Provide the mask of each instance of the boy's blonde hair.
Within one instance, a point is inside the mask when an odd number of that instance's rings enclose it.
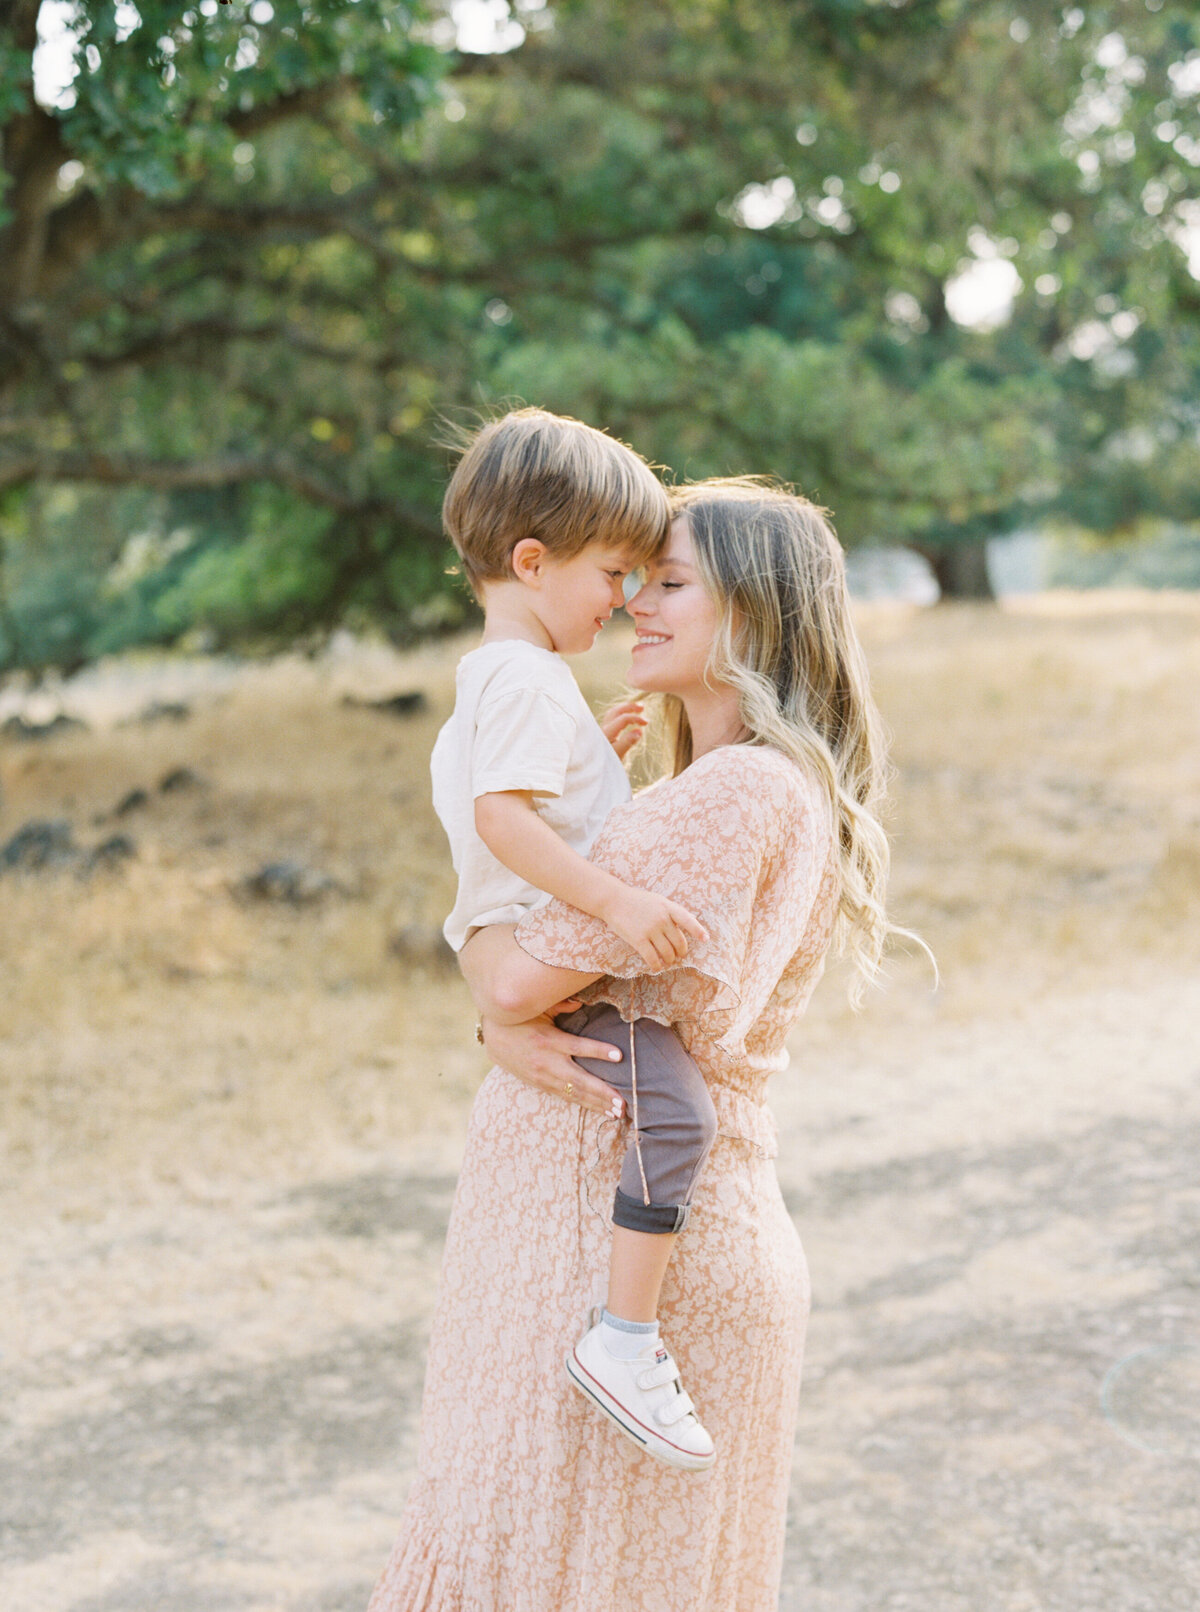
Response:
[[[521,408],[488,423],[472,437],[451,479],[443,501],[443,524],[476,594],[482,583],[511,577],[511,552],[522,539],[537,538],[555,558],[569,559],[595,541],[627,550],[631,567],[642,565],[657,553],[668,536],[671,516],[667,492],[645,460],[625,444],[577,420],[533,408]]]

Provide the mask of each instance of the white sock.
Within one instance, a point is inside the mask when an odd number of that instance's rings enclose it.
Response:
[[[605,1308],[602,1313],[600,1325],[601,1341],[609,1354],[618,1359],[633,1359],[640,1355],[649,1343],[658,1341],[659,1324],[657,1319],[649,1323],[633,1322],[612,1316]]]

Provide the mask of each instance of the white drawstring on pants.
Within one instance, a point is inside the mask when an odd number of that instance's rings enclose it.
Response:
[[[629,1026],[630,1050],[630,1067],[632,1102],[632,1121],[634,1129],[634,1142],[639,1171],[643,1188],[643,1203],[648,1207],[651,1203],[643,1162],[639,1128],[635,1036],[635,1021],[630,1021]],[[631,992],[631,1010],[633,1005]]]

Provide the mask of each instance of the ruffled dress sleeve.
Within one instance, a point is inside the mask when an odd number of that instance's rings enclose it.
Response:
[[[804,937],[817,893],[830,862],[831,816],[822,786],[781,753],[765,747],[741,745],[710,751],[677,777],[651,787],[611,814],[591,853],[591,861],[628,883],[657,891],[687,908],[705,925],[711,939],[693,943],[683,966],[648,974],[640,957],[598,920],[557,899],[536,910],[518,924],[515,937],[525,951],[546,964],[607,976],[582,994],[585,1000],[611,1001],[628,1021],[641,1016],[687,1029],[689,1041],[699,1036],[736,1056]]]

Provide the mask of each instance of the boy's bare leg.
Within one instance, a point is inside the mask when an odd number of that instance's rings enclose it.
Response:
[[[608,1314],[630,1322],[649,1323],[657,1319],[659,1298],[664,1277],[676,1240],[676,1233],[645,1233],[616,1225],[613,1232],[607,1305]]]
[[[576,1387],[605,1412],[634,1442],[675,1467],[695,1471],[707,1470],[715,1459],[715,1447],[682,1384],[675,1362],[658,1334],[657,1305],[663,1277],[673,1249],[675,1233],[656,1234],[614,1227],[608,1303],[605,1314],[592,1323],[566,1359],[566,1370]]]

